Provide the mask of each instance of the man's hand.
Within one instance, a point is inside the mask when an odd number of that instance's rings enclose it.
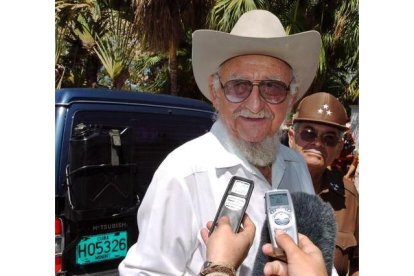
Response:
[[[217,226],[209,238],[208,234],[213,222],[209,221],[206,228],[201,229],[201,235],[207,247],[207,260],[216,263],[226,264],[231,266],[235,269],[238,268],[245,258],[252,244],[255,234],[255,226],[246,213],[243,219],[243,226],[239,232],[240,233],[234,233],[231,228],[229,218],[225,216],[220,218]]]
[[[284,250],[287,257],[287,263],[280,261],[275,261],[267,263],[264,268],[264,275],[268,276],[270,275],[275,276],[300,276],[304,275],[311,276],[324,276],[328,275],[326,269],[323,257],[321,252],[305,235],[299,234],[298,247],[294,242],[290,236],[281,230],[276,230],[276,241],[279,247],[280,247]],[[263,246],[262,249],[263,253],[268,256],[274,256],[272,244],[268,243]]]

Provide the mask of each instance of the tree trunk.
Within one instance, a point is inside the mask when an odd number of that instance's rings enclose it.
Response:
[[[177,53],[177,44],[174,38],[172,38],[170,42],[169,53],[169,63],[170,83],[170,91],[171,95],[178,95],[177,74],[178,69],[177,58],[176,51]]]
[[[114,78],[113,83],[113,87],[118,90],[120,90],[122,89],[124,85],[126,80],[129,78],[130,74],[128,69],[124,67],[119,75]]]
[[[99,59],[95,54],[91,55],[89,55],[87,60],[86,67],[86,82],[87,82],[86,86],[89,87],[96,88],[98,85],[98,74],[101,64],[100,60]]]

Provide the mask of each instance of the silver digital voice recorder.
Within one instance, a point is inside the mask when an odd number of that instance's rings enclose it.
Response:
[[[296,221],[293,203],[289,191],[284,189],[279,190],[275,190],[269,191],[265,193],[265,205],[266,210],[268,225],[269,233],[272,243],[274,251],[276,258],[286,261],[286,257],[284,251],[278,247],[275,238],[275,230],[278,229],[282,230],[291,236],[295,243],[298,244],[298,238]]]

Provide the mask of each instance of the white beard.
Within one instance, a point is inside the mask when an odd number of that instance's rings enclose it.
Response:
[[[263,141],[254,143],[245,141],[234,137],[230,135],[231,140],[242,155],[249,162],[255,166],[263,167],[269,165],[271,165],[276,158],[277,150],[280,143],[280,134],[276,133],[275,135],[271,136],[267,136]]]

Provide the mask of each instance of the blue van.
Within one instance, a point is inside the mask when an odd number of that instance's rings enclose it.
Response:
[[[213,123],[214,111],[211,105],[193,99],[148,93],[120,91],[101,89],[62,89],[56,91],[55,113],[55,275],[118,275],[117,266],[125,256],[130,246],[135,243],[139,235],[136,220],[137,210],[155,171],[167,154],[182,144],[207,132]]]

